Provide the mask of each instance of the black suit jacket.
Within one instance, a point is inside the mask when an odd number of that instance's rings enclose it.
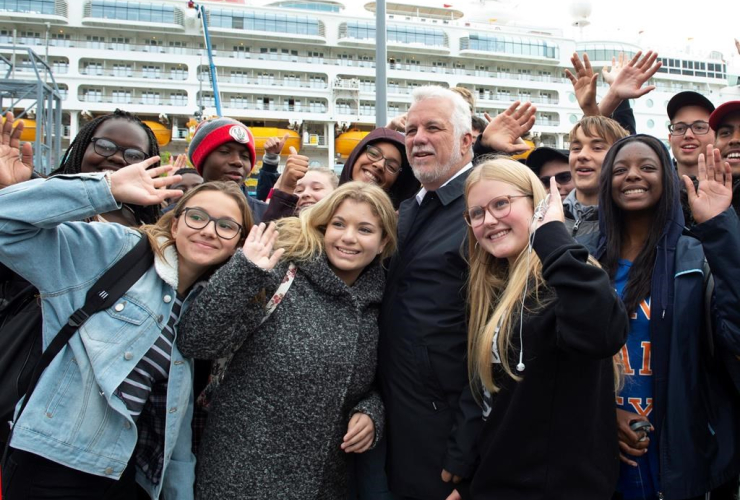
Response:
[[[387,417],[388,457],[387,467],[391,491],[398,495],[422,499],[445,499],[454,485],[442,482],[440,476],[443,468],[454,474],[467,477],[474,469],[474,441],[482,424],[481,411],[472,398],[469,388],[466,363],[467,335],[466,325],[467,227],[462,216],[465,206],[463,190],[469,169],[435,192],[428,194],[420,207],[415,197],[401,203],[398,233],[399,250],[390,263],[380,320],[379,375]]]

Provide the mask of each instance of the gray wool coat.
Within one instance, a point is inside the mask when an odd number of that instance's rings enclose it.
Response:
[[[384,407],[374,387],[378,335],[377,318],[384,285],[383,271],[376,262],[367,268],[352,287],[348,287],[329,267],[325,257],[300,264],[294,282],[277,308],[261,327],[265,301],[272,296],[287,270],[287,263],[281,263],[269,273],[251,264],[240,250],[209,279],[208,285],[183,316],[178,328],[178,347],[184,355],[202,359],[222,358],[236,340],[244,340],[243,346],[235,355],[212,402],[198,457],[196,497],[204,499],[346,499],[347,455],[340,448],[351,415],[357,412],[368,413],[375,425],[375,444],[381,435],[384,423]]]

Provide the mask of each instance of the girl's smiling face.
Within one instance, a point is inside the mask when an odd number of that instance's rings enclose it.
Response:
[[[484,250],[497,258],[506,259],[512,264],[523,250],[527,247],[529,239],[529,228],[534,212],[531,199],[511,184],[496,180],[479,180],[469,191],[467,200],[468,210],[472,207],[482,207],[484,213],[483,220],[477,225],[473,221],[472,228],[475,238]],[[498,219],[491,211],[503,213]],[[506,207],[508,203],[508,214]]]
[[[383,234],[380,218],[374,213],[370,204],[347,199],[338,206],[326,228],[324,239],[325,252],[330,265],[339,278],[350,286],[354,283],[361,273],[383,250],[386,244],[386,239]]]

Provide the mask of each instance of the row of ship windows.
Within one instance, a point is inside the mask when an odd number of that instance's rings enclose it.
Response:
[[[327,100],[303,100],[298,99],[235,95],[224,94],[222,100],[227,107],[264,111],[289,111],[319,113],[325,113],[327,109]],[[101,89],[84,89],[78,99],[83,102],[93,103],[106,102],[120,104],[140,104],[186,106],[188,97],[184,94],[172,94],[165,96],[158,92],[143,92],[134,94],[126,90],[105,92]],[[370,101],[353,102],[339,99],[336,103],[336,111],[341,114],[375,115],[375,103]],[[554,113],[537,113],[537,123],[541,125],[559,125],[558,115]],[[214,106],[215,102],[212,94],[205,92],[202,94],[198,93],[196,100],[205,107]],[[407,111],[409,105],[405,103],[389,103],[388,108],[389,112],[402,113]],[[497,114],[493,110],[492,115]]]
[[[323,23],[315,18],[291,15],[217,9],[210,9],[207,14],[210,27],[297,35],[324,36]],[[115,0],[92,0],[85,7],[85,17],[129,21],[174,24],[183,24],[182,11],[172,6],[145,4]],[[460,49],[530,55],[557,59],[559,55],[557,46],[549,42],[533,39],[503,36],[487,36],[474,34],[461,40]],[[449,39],[442,29],[396,25],[390,24],[387,32],[388,40],[393,43],[414,44],[433,47],[449,47]],[[0,10],[55,14],[55,0],[0,0]],[[340,25],[340,39],[375,40],[375,25],[365,22],[347,22]]]
[[[230,50],[225,44],[220,49],[216,43],[213,50],[214,56],[227,56],[233,58],[301,62],[312,64],[330,64],[335,63],[342,66],[375,67],[375,59],[372,55],[352,54],[338,54],[325,56],[324,52],[310,51],[300,51],[293,49],[263,47],[255,50],[243,45],[233,45]],[[166,46],[161,39],[149,39],[142,43],[132,43],[132,39],[127,37],[108,37],[96,35],[87,35],[84,40],[75,38],[65,33],[53,33],[48,45],[60,47],[82,47],[97,50],[138,51],[183,54],[203,54],[204,49],[200,47],[196,48],[184,41],[169,41]],[[449,65],[447,61],[423,61],[413,58],[398,59],[392,56],[388,58],[390,69],[437,72],[475,76],[508,78],[555,82],[565,82],[562,76],[554,76],[548,71],[541,71],[533,73],[529,70],[521,70],[517,73],[513,73],[510,68],[500,68],[477,64],[471,69],[470,65],[459,61]],[[726,65],[722,63],[713,63],[672,59],[664,59],[664,65],[658,72],[680,75],[721,79],[726,79]],[[41,34],[37,32],[20,31],[14,41],[11,30],[0,30],[0,44],[43,45]],[[540,55],[542,50],[557,50],[551,47],[545,48],[524,44],[517,45],[512,42],[511,46],[505,45],[500,47],[503,51],[527,55]],[[618,51],[592,50],[588,52],[592,61],[607,61],[619,54]]]
[[[211,9],[208,14],[210,27],[322,36],[323,26],[319,19],[292,15],[248,12],[225,9]],[[149,4],[116,0],[92,0],[86,4],[85,13],[87,17],[143,22],[183,24],[182,11],[174,6]],[[473,34],[460,40],[460,50],[467,50],[535,56],[555,59],[559,59],[559,50],[556,44],[543,40],[524,37]],[[388,40],[392,42],[438,47],[449,46],[448,37],[442,29],[401,26],[391,24],[388,28]],[[705,76],[723,78],[726,71],[726,64],[665,58],[661,58],[663,65],[662,72],[694,76]],[[0,11],[57,14],[58,0],[0,0]],[[635,54],[632,49],[614,44],[585,44],[578,49],[588,52],[593,61],[608,61],[622,52],[631,57]],[[340,38],[363,40],[375,40],[375,24],[364,22],[347,22],[340,26]],[[309,8],[313,2],[282,2],[284,7]]]

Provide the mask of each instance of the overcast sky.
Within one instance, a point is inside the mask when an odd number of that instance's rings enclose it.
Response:
[[[734,38],[740,38],[740,3],[736,0],[710,0],[689,2],[682,0],[591,0],[591,26],[583,28],[583,38],[588,39],[610,39],[615,33],[624,40],[647,47],[662,47],[683,52],[690,47],[698,55],[706,55],[710,49],[722,52],[728,61],[740,62],[734,43]],[[502,0],[512,6],[518,23],[552,27],[557,26],[563,27],[566,34],[578,39],[579,32],[570,28],[572,0]]]

